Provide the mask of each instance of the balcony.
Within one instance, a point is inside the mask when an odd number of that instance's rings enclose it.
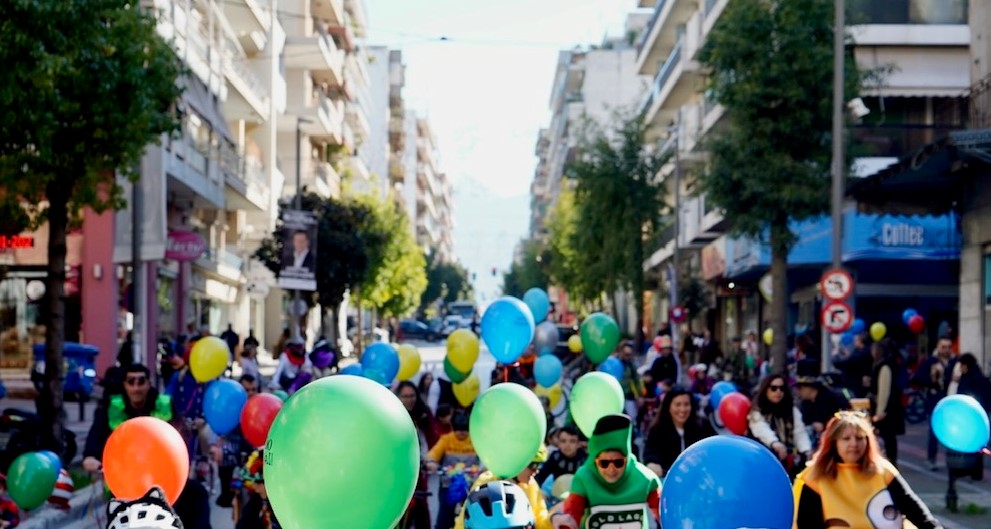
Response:
[[[655,74],[657,66],[664,57],[670,54],[680,36],[677,28],[687,23],[689,19],[697,10],[699,2],[690,0],[657,0],[651,17],[637,43],[637,68],[640,74],[647,75]]]
[[[177,200],[189,200],[196,208],[223,209],[225,205],[224,177],[218,164],[211,161],[211,150],[208,144],[197,144],[190,138],[185,136],[177,139],[169,139],[160,147],[149,147],[149,161],[157,154],[161,154],[161,163],[168,180],[169,193]]]
[[[339,175],[332,164],[316,159],[303,160],[303,170],[301,176],[301,184],[305,187],[324,198],[339,198],[341,180]],[[288,192],[296,192],[293,186]]]
[[[405,148],[405,143],[406,137],[404,124],[402,118],[398,118],[394,116],[389,120],[389,143],[393,150],[393,151],[400,152]]]
[[[284,55],[286,67],[292,69],[305,69],[309,70],[318,84],[325,82],[332,86],[339,86],[343,81],[343,73],[345,57],[345,52],[338,48],[321,23],[315,21],[308,27],[312,30],[303,36],[289,36],[286,41]]]
[[[264,85],[250,68],[247,63],[249,59],[240,51],[235,43],[228,41],[224,49],[224,74],[229,86],[234,89],[229,91],[227,100],[223,103],[225,115],[229,120],[267,120],[270,101],[269,95]]]
[[[357,156],[350,156],[347,161],[347,166],[352,182],[368,182],[371,180],[369,171],[363,160]]]
[[[390,156],[388,169],[390,181],[392,183],[397,183],[401,184],[405,182],[405,170],[401,161],[397,155]]]
[[[689,59],[684,51],[685,39],[680,38],[654,78],[649,91],[641,103],[639,110],[640,114],[644,116],[645,121],[656,126],[665,126],[672,121],[676,120],[678,111],[682,105],[688,102],[699,91],[701,79],[699,63]]]
[[[232,26],[249,35],[254,34],[266,34],[271,26],[271,19],[268,11],[272,8],[267,0],[237,0],[224,3],[224,14]]]
[[[244,259],[237,254],[225,248],[217,249],[216,255],[217,271],[226,278],[231,279],[236,281],[240,279],[244,269]]]
[[[348,52],[352,52],[355,48],[355,33],[352,24],[352,19],[345,11],[343,24],[333,25],[329,28],[329,32],[335,37],[337,38],[342,48]]]
[[[261,164],[253,160],[246,159],[231,151],[221,158],[222,170],[224,174],[227,192],[226,197],[228,209],[235,209],[249,211],[263,211],[269,208],[270,202],[270,185],[267,172]]]
[[[852,141],[850,148],[850,154],[854,157],[899,158],[922,146],[929,144],[953,131],[965,128],[964,124],[956,125],[945,124],[939,125],[892,124],[883,126],[854,126],[849,129]]]
[[[311,12],[313,16],[325,19],[332,25],[341,25],[344,21],[344,11],[343,0],[313,0],[311,6]]]
[[[346,105],[346,117],[348,124],[350,124],[357,138],[361,141],[368,139],[371,133],[370,126],[364,111],[360,106],[353,104]]]

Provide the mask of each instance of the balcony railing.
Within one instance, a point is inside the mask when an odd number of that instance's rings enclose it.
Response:
[[[968,0],[887,0],[880,2],[869,0],[853,0],[847,3],[848,16],[847,21],[851,24],[919,24],[923,25],[940,24],[968,24]]]
[[[637,43],[637,54],[638,58],[643,52],[643,49],[650,34],[653,30],[661,12],[662,11],[667,0],[657,0],[654,10]]]
[[[650,90],[647,96],[641,104],[639,111],[640,116],[645,114],[653,104],[655,99],[659,96],[672,72],[681,59],[684,36],[682,35],[678,39],[674,47],[655,77]]]
[[[239,271],[243,271],[244,259],[236,254],[224,249],[219,249],[216,254],[217,256],[217,262]]]
[[[881,126],[863,126],[851,127],[850,132],[852,141],[851,154],[855,157],[900,157],[907,154],[917,148],[932,142],[952,131],[962,129],[965,125],[921,125],[897,124]]]

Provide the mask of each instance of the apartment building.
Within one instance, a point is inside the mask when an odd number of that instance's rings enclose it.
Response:
[[[765,301],[772,295],[766,287],[770,252],[758,242],[726,237],[727,220],[696,189],[695,174],[704,169],[706,157],[699,144],[704,135],[726,123],[725,111],[707,96],[705,72],[697,61],[699,51],[730,0],[642,0],[638,7],[650,9],[649,22],[636,41],[638,72],[653,79],[639,107],[661,149],[677,150],[676,160],[661,171],[669,190],[670,202],[677,205],[679,233],[668,229],[643,265],[661,285],[653,302],[654,321],[665,321],[675,299],[660,294],[672,292],[672,257],[678,251],[684,276],[705,280],[711,308],[704,319],[695,320],[695,330],[706,326],[727,343],[729,337],[765,327]],[[969,86],[967,1],[902,0],[894,2],[847,1],[856,60],[864,68],[891,67],[883,83],[864,92],[862,100],[867,111],[849,130],[857,158],[851,178],[867,175],[947,131],[963,127],[965,111],[960,94]],[[950,217],[921,217],[900,221],[888,217],[865,215],[846,207],[844,261],[858,276],[855,312],[867,321],[897,321],[893,311],[906,303],[924,307],[932,320],[955,319],[956,294],[950,286],[959,245]],[[794,227],[802,239],[790,256],[789,297],[791,303],[789,328],[801,332],[818,328],[818,303],[815,282],[829,259],[830,225],[827,221]],[[912,246],[910,242],[885,240],[883,230],[904,221],[933,235],[924,246]],[[881,271],[911,257],[923,287],[905,278],[887,276]]]
[[[404,147],[399,162],[403,171],[403,198],[406,210],[410,217],[417,242],[426,250],[435,249],[442,261],[454,261],[453,244],[452,190],[448,177],[440,168],[440,161],[435,138],[428,119],[406,108],[403,115]]]

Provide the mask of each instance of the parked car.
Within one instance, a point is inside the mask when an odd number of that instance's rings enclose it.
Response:
[[[420,339],[433,342],[439,340],[440,336],[438,332],[433,330],[424,323],[416,320],[401,320],[399,324],[401,334],[404,339]]]
[[[456,330],[467,327],[460,316],[456,315],[449,315],[444,318],[442,328],[442,334],[445,338]]]

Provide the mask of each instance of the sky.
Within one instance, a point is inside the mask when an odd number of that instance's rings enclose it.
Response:
[[[406,82],[403,94],[408,108],[427,117],[437,140],[441,169],[447,173],[453,184],[455,255],[474,275],[478,302],[489,302],[500,294],[502,274],[511,264],[514,247],[529,230],[529,188],[536,166],[535,145],[539,129],[550,124],[549,98],[559,50],[601,43],[606,34],[620,34],[626,13],[636,8],[636,0],[367,0],[369,43],[402,50],[406,69]]]

